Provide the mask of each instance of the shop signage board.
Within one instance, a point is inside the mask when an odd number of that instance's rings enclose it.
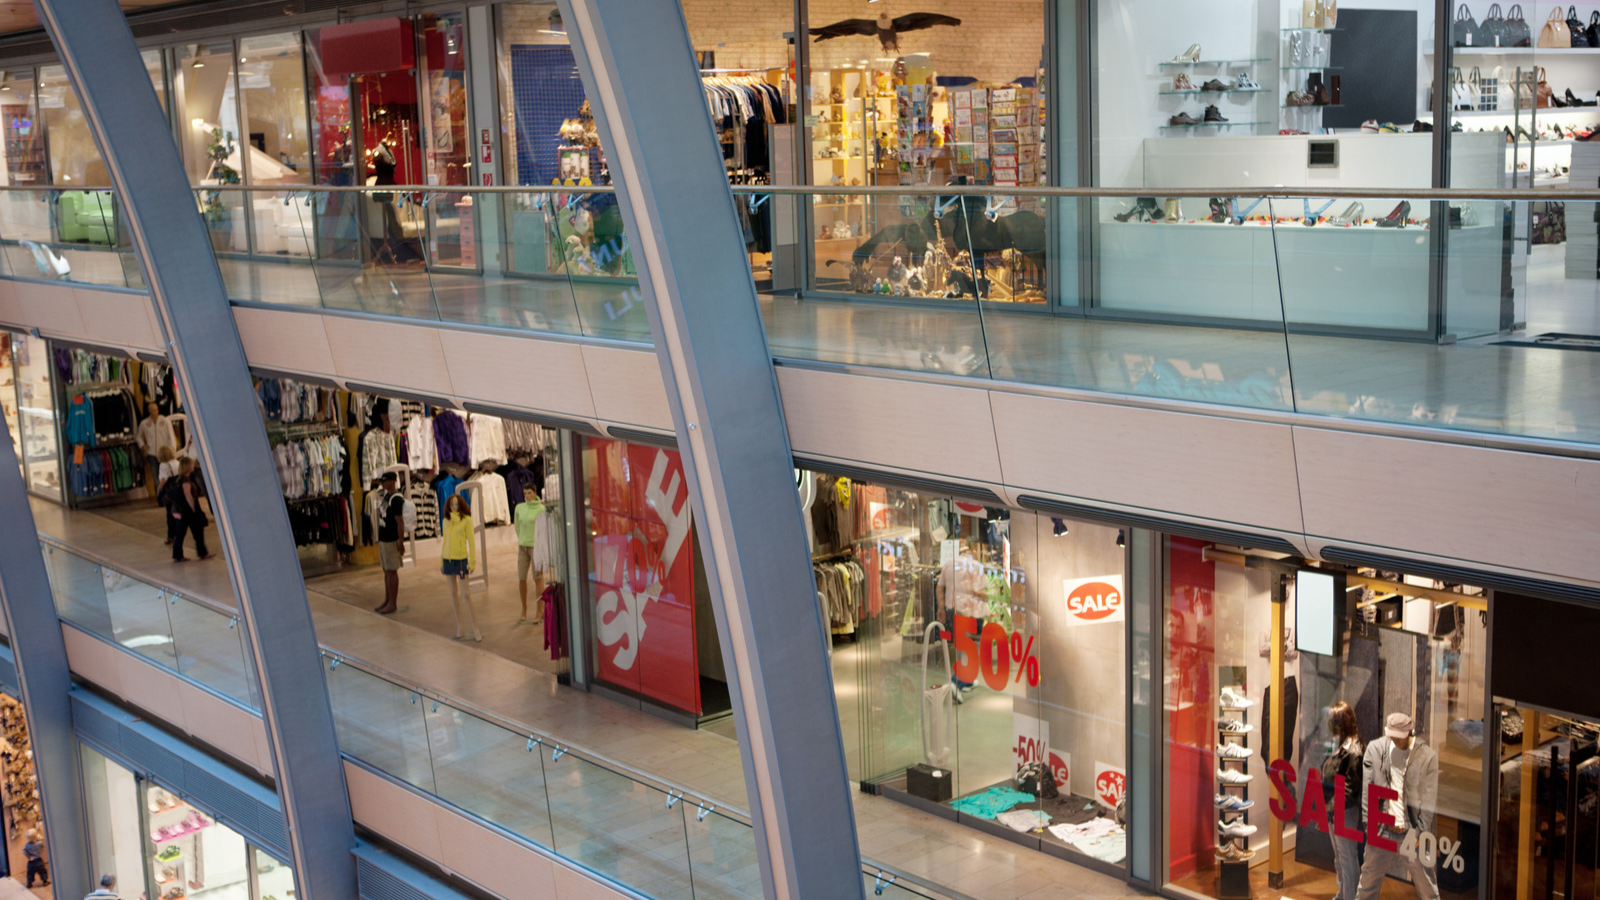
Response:
[[[1041,718],[1013,711],[1013,735],[1012,744],[1015,766],[1018,768],[1031,762],[1046,762],[1051,756],[1049,745],[1049,722]]]
[[[1079,626],[1123,621],[1123,579],[1121,574],[1081,579],[1064,579],[1063,586],[1067,615],[1063,620],[1067,626]]]

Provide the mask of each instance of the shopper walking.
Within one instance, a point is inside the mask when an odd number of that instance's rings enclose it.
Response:
[[[458,494],[452,494],[447,500],[441,523],[441,570],[449,582],[452,602],[457,624],[456,640],[463,640],[462,606],[465,606],[467,623],[470,627],[473,641],[481,642],[482,638],[477,626],[467,581],[470,571],[475,568],[475,549],[473,545],[473,524],[467,502]]]
[[[1370,827],[1374,817],[1384,813],[1393,820],[1393,826],[1381,825],[1377,830],[1382,837],[1398,846],[1406,840],[1420,840],[1421,835],[1430,831],[1434,820],[1437,794],[1438,760],[1436,753],[1414,736],[1412,716],[1396,712],[1387,716],[1384,735],[1367,746],[1363,759],[1364,784],[1362,794],[1362,816]],[[1440,900],[1434,866],[1423,864],[1418,853],[1403,854],[1377,846],[1374,842],[1368,841],[1359,877],[1358,900],[1378,900],[1383,883],[1397,857],[1403,860],[1420,900]],[[1394,792],[1396,799],[1383,799],[1381,808],[1368,808],[1369,787],[1380,787]]]
[[[172,514],[171,503],[167,491],[169,484],[176,484],[172,480],[179,476],[179,464],[172,448],[162,446],[156,455],[159,463],[157,470],[157,501],[165,511],[167,533],[165,544],[172,545],[176,536],[177,521]]]
[[[157,463],[161,449],[168,449],[175,453],[177,449],[177,439],[169,418],[160,414],[159,406],[152,401],[146,405],[147,416],[137,424],[135,432],[135,441],[145,456],[150,477],[147,481],[152,496],[158,496],[159,484],[159,473]]]
[[[383,572],[385,589],[385,600],[373,611],[386,615],[396,612],[399,584],[398,572],[402,565],[403,541],[407,537],[404,519],[404,496],[399,493],[397,473],[388,471],[381,479],[381,489],[384,495],[380,503],[380,521],[378,527],[378,540],[380,566]]]
[[[111,874],[103,874],[100,880],[100,888],[85,895],[84,900],[121,900],[115,891],[116,877]]]
[[[1333,749],[1324,783],[1328,795],[1326,808],[1332,813],[1336,808],[1332,791],[1337,790],[1337,776],[1344,777],[1344,826],[1360,831],[1363,788],[1363,762],[1364,746],[1359,736],[1356,717],[1352,705],[1340,700],[1329,709],[1328,723]],[[1356,841],[1335,834],[1332,839],[1338,890],[1334,900],[1356,900],[1360,868],[1360,844]]]
[[[186,457],[179,463],[179,474],[175,484],[168,492],[173,516],[177,521],[173,544],[173,561],[178,562],[188,561],[183,554],[184,534],[192,535],[197,556],[201,561],[211,556],[206,547],[204,533],[208,520],[200,503],[195,482],[195,461]]]
[[[27,833],[27,841],[22,848],[26,863],[26,886],[30,888],[34,885],[35,877],[39,878],[43,886],[49,886],[50,882],[48,870],[44,857],[44,846],[36,829],[29,829]]]

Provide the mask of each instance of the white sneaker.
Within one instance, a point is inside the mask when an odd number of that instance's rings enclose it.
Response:
[[[1245,709],[1253,706],[1255,702],[1229,687],[1224,687],[1219,693],[1219,700],[1222,706],[1233,709]]]
[[[1227,759],[1246,759],[1250,758],[1252,754],[1250,749],[1241,744],[1231,743],[1226,743],[1218,745],[1216,752],[1218,756]]]
[[[1223,733],[1230,734],[1247,734],[1253,731],[1253,726],[1239,720],[1223,720],[1218,723],[1219,728]]]
[[[1254,91],[1261,90],[1260,85],[1254,82],[1247,73],[1241,73],[1237,76],[1233,90],[1238,91]]]
[[[1226,837],[1249,837],[1256,833],[1258,827],[1247,824],[1242,820],[1237,819],[1224,823],[1219,823],[1219,832]]]
[[[1243,771],[1228,769],[1217,769],[1217,777],[1219,781],[1225,784],[1241,784],[1246,783],[1252,780],[1253,776]]]

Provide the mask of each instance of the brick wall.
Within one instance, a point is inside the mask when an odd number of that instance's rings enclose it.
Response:
[[[894,0],[869,5],[863,0],[810,0],[808,16],[813,27],[851,18],[873,18],[885,10],[891,17],[912,12],[935,12],[962,19],[961,27],[936,27],[902,36],[902,52],[930,52],[935,69],[940,75],[968,75],[983,81],[1003,83],[1034,74],[1040,63],[1044,38],[1044,6],[1042,0]],[[788,49],[783,34],[794,30],[792,0],[682,0],[695,50],[715,50],[718,67],[762,68],[787,65]],[[846,37],[811,44],[813,68],[818,71],[885,56],[875,37]]]

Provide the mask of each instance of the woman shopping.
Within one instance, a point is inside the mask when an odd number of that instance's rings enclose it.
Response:
[[[1363,762],[1364,746],[1358,734],[1356,717],[1352,705],[1340,700],[1329,709],[1328,722],[1333,748],[1325,778],[1325,790],[1329,791],[1327,809],[1331,812],[1336,809],[1331,792],[1337,789],[1336,776],[1344,776],[1345,798],[1344,802],[1345,820],[1343,825],[1358,831],[1361,824],[1361,792],[1363,788]],[[1334,900],[1355,900],[1360,867],[1358,842],[1336,835],[1332,838],[1338,891]]]
[[[470,571],[475,568],[474,530],[471,515],[465,499],[456,493],[447,499],[441,523],[441,569],[449,584],[457,625],[456,640],[463,640],[462,605],[466,610],[466,620],[471,629],[473,641],[481,642],[482,638],[477,626],[467,581]]]
[[[178,476],[170,481],[166,489],[168,506],[171,516],[176,520],[172,544],[173,560],[177,562],[188,561],[183,554],[184,533],[192,534],[198,559],[204,560],[211,556],[206,547],[204,533],[208,520],[201,506],[194,478],[195,460],[185,457],[180,463]]]

